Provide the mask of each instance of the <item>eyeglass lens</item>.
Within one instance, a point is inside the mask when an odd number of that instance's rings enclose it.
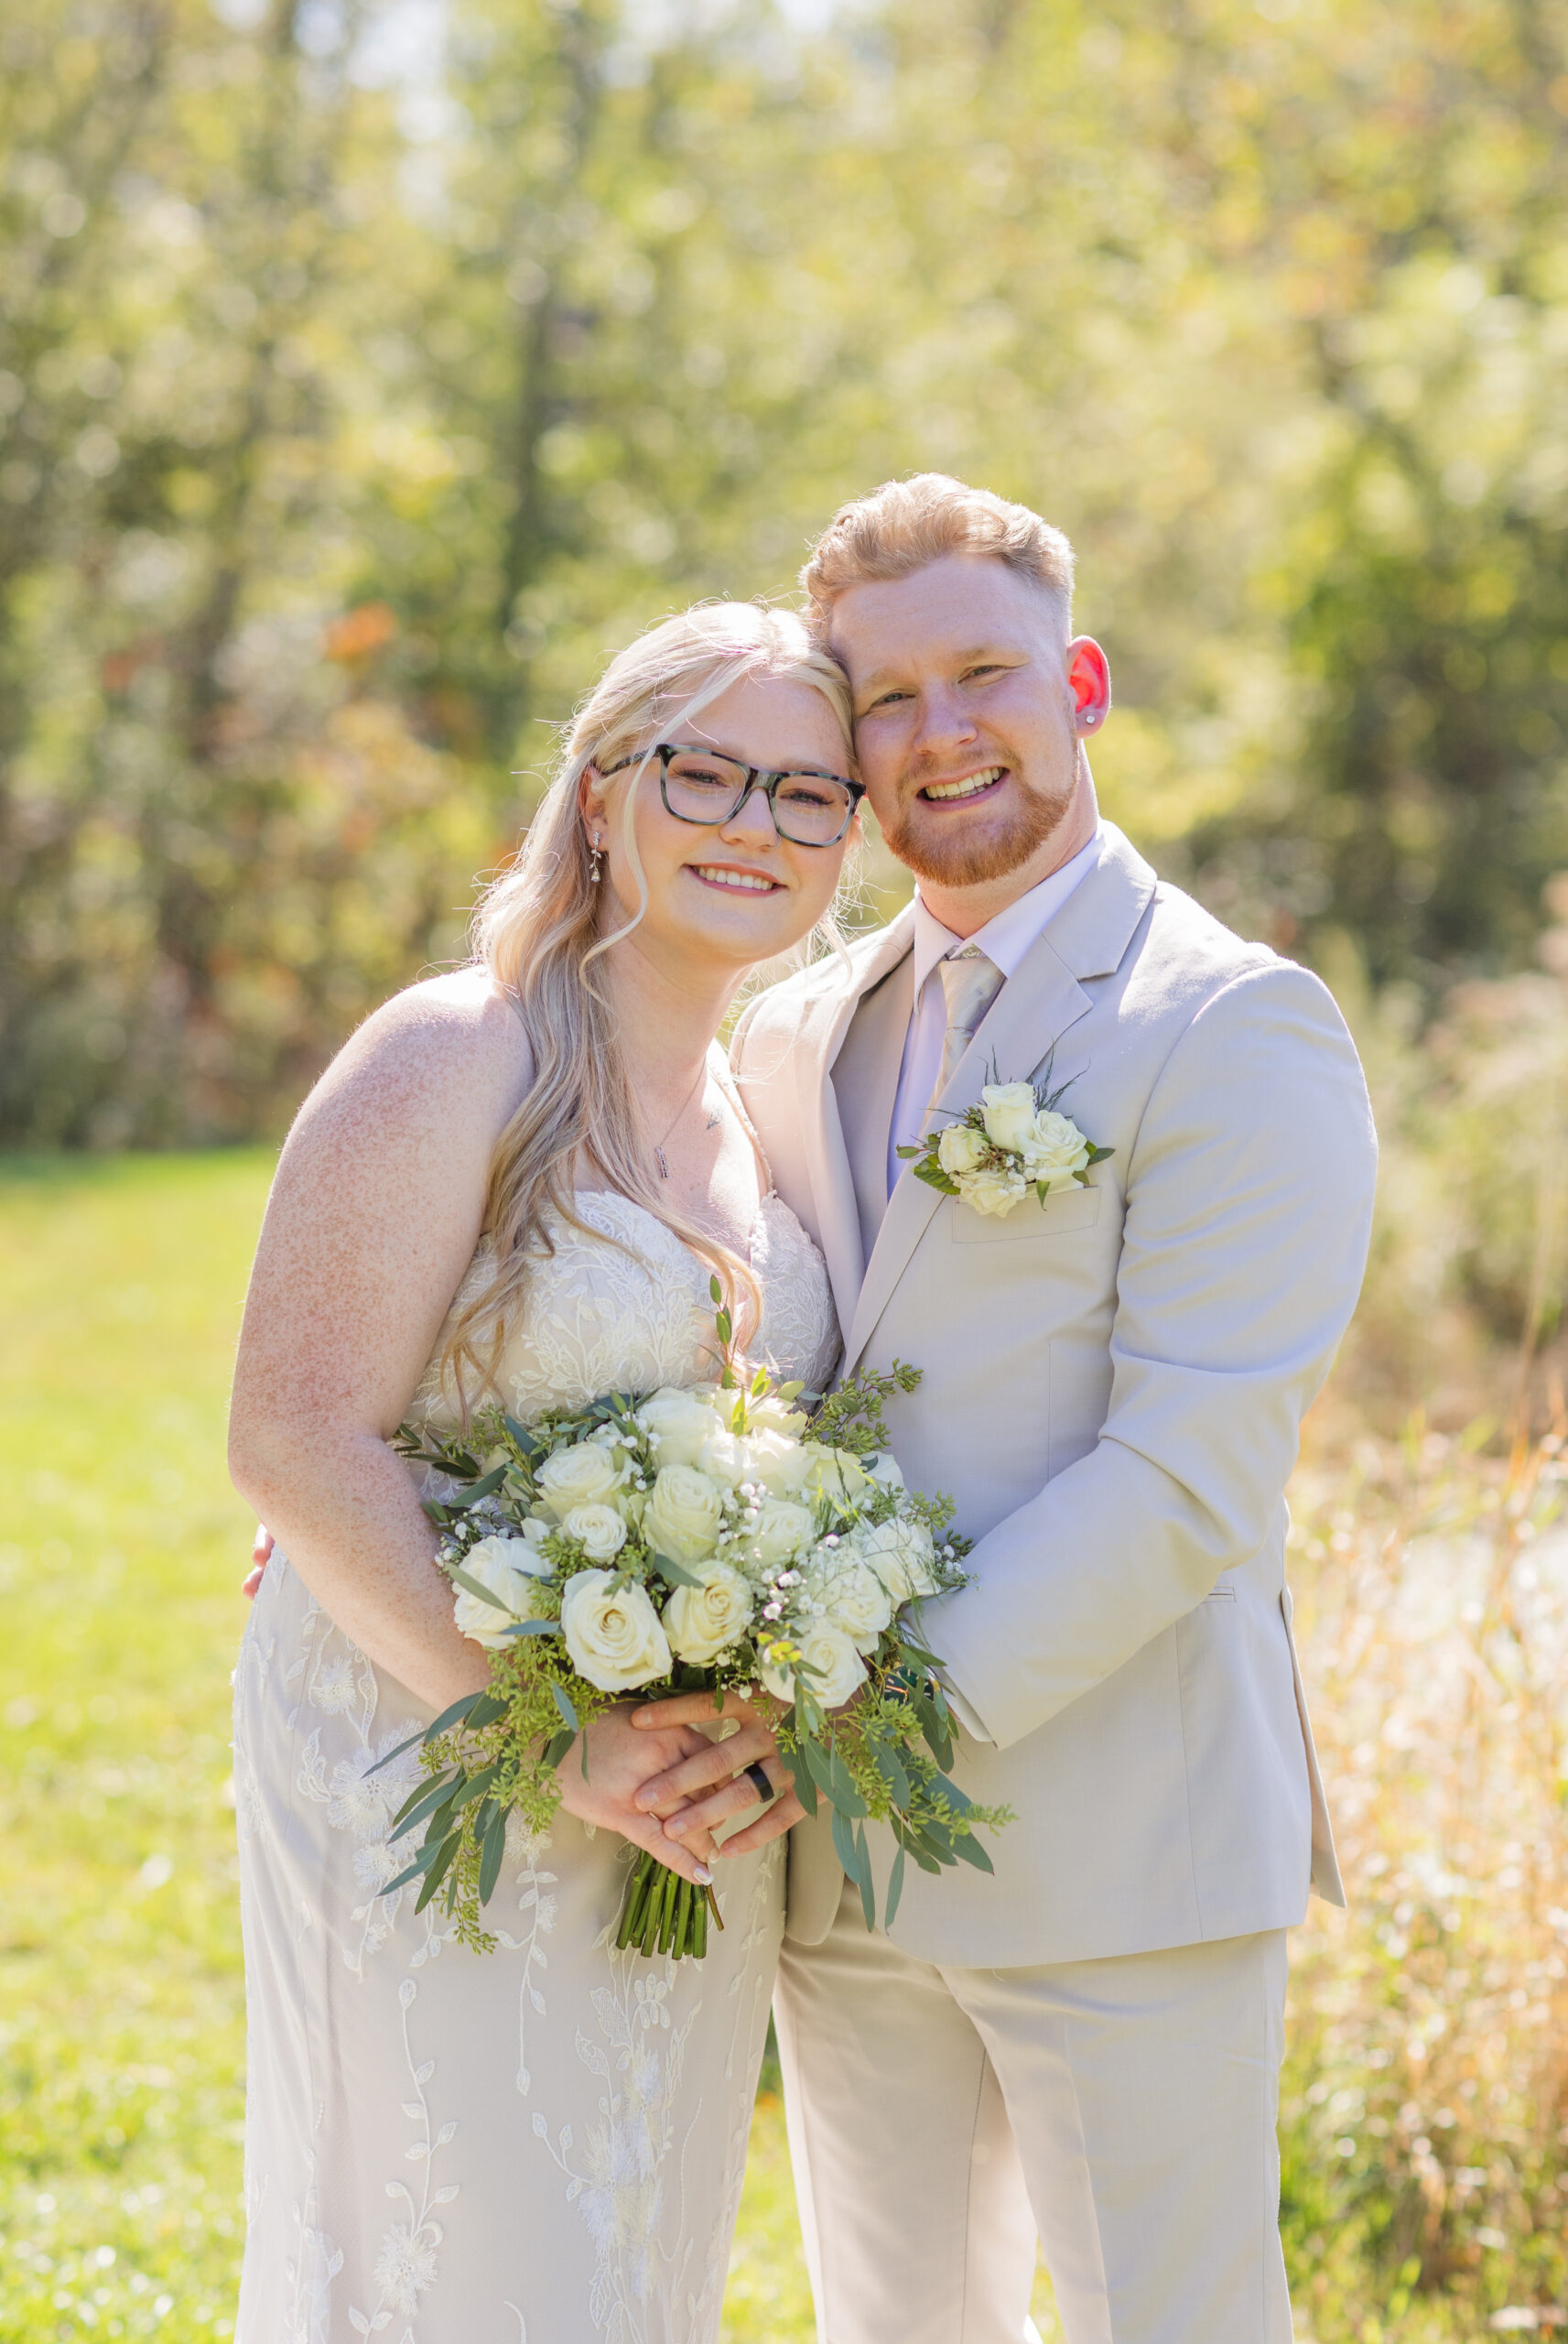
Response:
[[[685,819],[706,824],[724,821],[739,802],[746,787],[747,767],[722,755],[682,751],[669,758],[665,779],[669,810]],[[828,844],[837,840],[846,826],[853,806],[852,795],[835,776],[795,771],[782,776],[773,795],[775,822],[782,835],[799,844]]]

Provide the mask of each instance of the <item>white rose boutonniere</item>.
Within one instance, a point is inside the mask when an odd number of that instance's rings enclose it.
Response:
[[[986,1085],[979,1103],[941,1132],[928,1133],[918,1145],[899,1147],[899,1156],[913,1160],[916,1177],[985,1215],[1003,1218],[1033,1189],[1043,1208],[1051,1191],[1073,1182],[1088,1187],[1088,1168],[1115,1152],[1093,1144],[1059,1105],[1069,1085],[1050,1091],[1048,1067],[1046,1083],[1039,1086],[1026,1080]]]

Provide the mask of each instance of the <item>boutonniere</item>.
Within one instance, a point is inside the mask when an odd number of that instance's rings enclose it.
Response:
[[[899,1156],[914,1161],[915,1177],[985,1215],[1005,1217],[1033,1188],[1043,1208],[1053,1188],[1074,1183],[1088,1187],[1087,1168],[1116,1152],[1091,1143],[1072,1118],[1060,1112],[1059,1104],[1070,1084],[1050,1091],[1047,1084],[1037,1086],[1026,1080],[986,1085],[979,1103],[940,1133],[929,1133],[919,1145],[898,1147]]]

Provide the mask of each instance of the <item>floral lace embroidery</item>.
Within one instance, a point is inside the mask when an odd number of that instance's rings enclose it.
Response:
[[[649,1389],[700,1382],[714,1373],[709,1272],[665,1225],[640,1205],[611,1191],[578,1191],[574,1200],[579,1215],[607,1244],[559,1221],[554,1226],[557,1252],[537,1277],[525,1323],[507,1342],[497,1373],[515,1412],[525,1416],[548,1405],[580,1405],[609,1388]],[[839,1347],[823,1263],[804,1230],[777,1196],[768,1195],[759,1208],[750,1251],[764,1296],[764,1317],[758,1351],[776,1372],[822,1390],[832,1374]],[[491,1274],[489,1247],[482,1244],[454,1305],[454,1313],[482,1290]],[[432,1371],[421,1384],[417,1404],[441,1415],[438,1377]]]
[[[419,2167],[420,2188],[418,2198],[401,2176],[386,2183],[387,2196],[403,2203],[406,2218],[386,2229],[373,2274],[382,2292],[369,2315],[351,2306],[348,2312],[349,2323],[359,2336],[379,2334],[389,2326],[394,2313],[417,2313],[420,2297],[434,2285],[438,2273],[437,2251],[445,2234],[432,2209],[455,2200],[460,2186],[453,2182],[431,2188],[435,2156],[453,2140],[459,2129],[455,2119],[448,2119],[434,2134],[427,2089],[438,2063],[428,2057],[416,2067],[408,2019],[418,1991],[415,1980],[405,1977],[399,1986],[404,2053],[416,2098],[404,2103],[403,2113],[418,2128],[404,2156]],[[414,2344],[411,2328],[399,2344]]]
[[[705,1970],[667,1960],[656,1969],[641,1957],[605,1950],[611,1983],[592,1990],[589,1999],[600,2030],[598,2043],[579,2030],[578,2055],[604,2088],[579,2163],[574,2164],[575,2132],[568,2123],[551,2143],[547,2118],[535,2112],[533,2130],[567,2179],[567,2202],[577,2202],[595,2244],[596,2263],[589,2299],[589,2317],[609,2344],[654,2344],[673,2336],[704,2334],[706,2320],[717,2319],[725,2275],[727,2246],[743,2179],[751,2107],[739,2104],[728,2147],[724,2187],[715,2202],[698,2209],[688,2205],[684,2188],[685,2144],[702,2121],[702,2102],[681,2097],[687,2042],[704,2013]],[[734,2002],[724,2073],[729,2081],[760,2052],[773,1965],[743,1964],[730,1984]],[[754,1867],[745,1915],[725,1914],[745,1949],[756,1943],[774,1898],[782,1850],[775,1842]],[[674,2236],[674,2249],[662,2247],[661,2236]]]
[[[371,1772],[416,1726],[418,1715],[319,1609],[280,1554],[236,1666],[235,1806],[245,1861],[273,1881],[275,1941],[302,1980],[319,1973],[323,1931],[358,1985],[398,2000],[416,2178],[389,2182],[398,2216],[341,2206],[339,2243],[319,2215],[312,2139],[261,2142],[247,2178],[247,2214],[281,2284],[275,2325],[288,2344],[330,2344],[345,2307],[332,2306],[351,2258],[362,2306],[347,2312],[353,2331],[404,2344],[481,2274],[442,2270],[440,2208],[457,2194],[455,2113],[438,2124],[427,2096],[436,2063],[416,2060],[412,2030],[420,1972],[449,1943],[435,1908],[414,1919],[415,1888],[379,1894],[406,1859],[386,1839],[391,1818],[420,1775],[415,1750]],[[778,1850],[753,1865],[744,1915],[731,1920],[730,1946],[743,1959],[724,1988],[689,1965],[654,1965],[577,1944],[557,2011],[546,2011],[547,1940],[558,1927],[557,1872],[546,1867],[552,1842],[513,1829],[506,1869],[516,1879],[516,1922],[495,1932],[516,1966],[517,2093],[530,2097],[529,2027],[575,2028],[578,2053],[600,2090],[580,2153],[565,2123],[549,2151],[589,2225],[594,2260],[588,2303],[567,2315],[574,2330],[587,2316],[610,2344],[656,2344],[718,2334],[728,2241],[741,2185],[750,2111],[744,2084],[759,2050],[773,1967],[761,1933],[776,1924]],[[519,1411],[580,1401],[609,1386],[697,1382],[710,1372],[707,1273],[655,1219],[620,1198],[596,1194],[579,1201],[597,1236],[566,1230],[527,1342],[512,1343],[502,1367]],[[838,1350],[821,1259],[781,1201],[764,1199],[751,1248],[767,1301],[763,1347],[779,1372],[824,1384]],[[561,2315],[543,2269],[523,2276],[498,2241],[489,2298],[529,2341],[519,2288],[543,2282],[539,2314],[555,2331]],[[334,1889],[326,1901],[268,1852],[290,1807],[297,1827],[312,1813],[311,1841]],[[707,2106],[719,2076],[716,1990],[730,1998],[722,2109]],[[309,2072],[314,2132],[345,2079]],[[454,2013],[444,1968],[428,2040],[438,2047]],[[686,2170],[694,2154],[708,2177],[688,2200]],[[285,2061],[307,2057],[304,2035],[276,2048]],[[637,1258],[600,1241],[610,1235],[634,1245]],[[288,1622],[287,1658],[274,1631]]]

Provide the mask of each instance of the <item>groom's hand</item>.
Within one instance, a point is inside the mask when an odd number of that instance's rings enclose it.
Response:
[[[759,1791],[745,1771],[749,1765],[760,1766],[775,1796],[755,1820],[714,1850],[719,1856],[747,1853],[779,1836],[804,1814],[788,1769],[778,1753],[773,1723],[782,1709],[765,1695],[748,1700],[730,1690],[719,1709],[711,1693],[689,1694],[637,1708],[632,1714],[632,1725],[645,1732],[706,1725],[727,1718],[737,1720],[740,1729],[724,1741],[712,1742],[643,1783],[633,1802],[654,1818],[662,1818],[665,1836],[686,1844],[704,1845],[715,1826],[759,1806]]]

